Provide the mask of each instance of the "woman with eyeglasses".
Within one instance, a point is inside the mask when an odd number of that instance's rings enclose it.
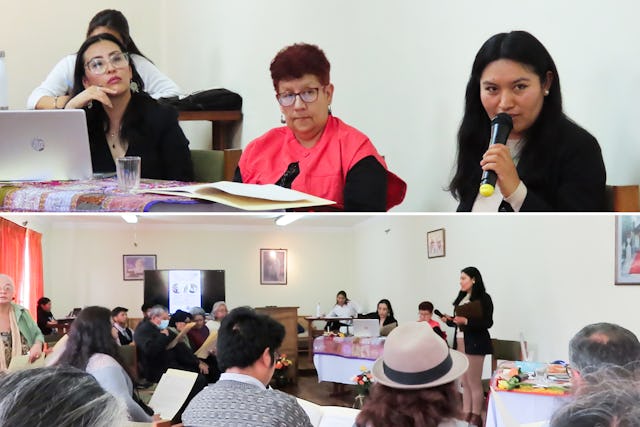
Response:
[[[144,85],[136,69],[120,41],[111,34],[101,34],[88,38],[79,49],[75,66],[72,97],[64,108],[84,108],[86,112],[93,169],[94,173],[115,172],[115,159],[125,156],[141,156],[141,178],[187,181],[193,180],[193,170],[187,140],[178,124],[176,110],[160,104],[143,91]]]
[[[86,34],[86,38],[103,33],[113,34],[124,46],[144,83],[145,90],[154,98],[178,96],[182,93],[179,87],[156,67],[138,48],[130,35],[128,20],[119,10],[106,9],[97,13],[90,21]],[[74,67],[76,60],[76,53],[66,56],[56,64],[43,82],[31,94],[27,102],[27,109],[63,109],[70,98],[73,87],[74,73]]]
[[[287,126],[275,128],[250,143],[243,152],[235,177],[235,181],[258,184],[276,184],[337,202],[333,209],[347,211],[385,211],[402,202],[406,191],[406,184],[387,169],[385,162],[367,136],[332,115],[330,107],[335,87],[330,83],[330,65],[323,51],[313,44],[294,44],[281,50],[272,61],[270,69],[277,100],[282,114],[281,122]]]

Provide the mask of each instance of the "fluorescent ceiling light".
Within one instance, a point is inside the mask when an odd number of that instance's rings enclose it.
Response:
[[[131,224],[134,224],[138,222],[138,217],[136,214],[132,213],[123,213],[121,216],[124,221]]]
[[[285,226],[293,222],[298,220],[304,216],[306,214],[302,213],[287,213],[280,216],[275,220],[275,224],[279,226]]]

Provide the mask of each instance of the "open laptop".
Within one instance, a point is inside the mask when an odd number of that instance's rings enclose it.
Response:
[[[92,168],[87,128],[84,110],[1,110],[0,115],[0,181],[38,181],[61,180],[83,180],[92,178]]]
[[[353,331],[353,335],[357,337],[376,337],[380,336],[380,324],[378,319],[353,319],[353,323],[352,325]]]

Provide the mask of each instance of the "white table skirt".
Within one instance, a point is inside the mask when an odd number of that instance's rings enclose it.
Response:
[[[371,370],[375,361],[367,359],[349,358],[333,355],[316,354],[313,359],[318,375],[319,382],[323,381],[339,383],[351,385],[355,384],[351,379],[361,372],[361,367]]]
[[[541,426],[548,425],[548,422],[556,409],[567,402],[570,396],[565,396],[541,395],[501,391],[490,391],[487,413],[486,427],[498,427]]]

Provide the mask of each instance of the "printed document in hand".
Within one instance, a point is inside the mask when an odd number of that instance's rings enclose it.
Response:
[[[241,209],[258,211],[308,207],[334,204],[336,202],[272,184],[260,185],[223,181],[219,182],[173,187],[138,190],[138,192],[144,192],[168,195],[196,198],[215,202]]]
[[[155,413],[160,415],[161,419],[170,420],[173,418],[185,401],[191,390],[196,380],[198,373],[169,368],[162,376],[149,402],[149,406],[154,409]]]

